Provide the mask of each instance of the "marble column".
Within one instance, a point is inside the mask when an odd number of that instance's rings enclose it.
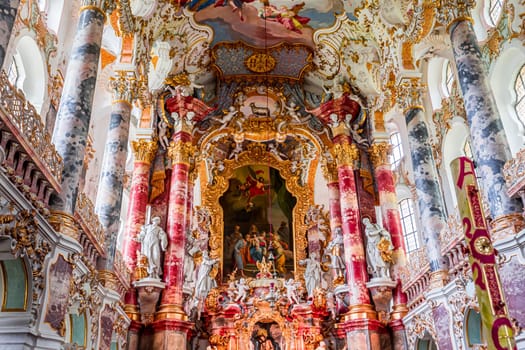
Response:
[[[350,143],[349,137],[339,137],[334,147],[334,154],[336,155],[339,184],[343,237],[344,235],[344,243],[347,283],[350,290],[350,312],[352,312],[352,307],[359,308],[367,308],[372,312],[370,299],[366,284],[368,281],[368,277],[363,240],[361,229],[359,207],[354,170],[354,162],[358,159],[359,151],[355,145]]]
[[[20,1],[18,0],[5,0],[0,3],[0,69],[2,68],[4,63],[5,57],[10,39],[13,27],[17,13]]]
[[[134,76],[124,71],[119,71],[116,76],[111,81],[111,86],[113,89],[113,101],[106,141],[97,195],[95,210],[106,232],[106,244],[107,258],[105,264],[107,270],[112,270],[116,246],[116,239],[119,231],[120,223],[120,213],[122,201],[123,183],[128,147],[128,139],[131,114]]]
[[[80,10],[80,17],[69,60],[61,99],[52,140],[59,154],[63,158],[64,168],[62,175],[62,192],[51,199],[51,205],[54,211],[69,214],[73,213],[78,190],[78,186],[82,169],[94,94],[99,62],[100,52],[104,23],[106,18],[105,11],[115,7],[115,2],[108,0],[82,0],[83,5]]]
[[[496,240],[517,234],[525,226],[525,222],[521,214],[523,210],[522,204],[518,198],[510,198],[507,193],[503,172],[504,164],[512,158],[499,112],[489,82],[482,57],[472,25],[472,19],[458,13],[460,16],[453,20],[448,28],[450,35],[459,81],[464,98],[464,102],[471,139],[471,144],[484,200],[488,203],[492,220],[492,236]]]
[[[132,176],[126,228],[124,240],[124,259],[128,268],[134,272],[137,262],[137,251],[140,251],[140,243],[134,240],[140,232],[141,228],[146,222],[146,212],[149,196],[149,181],[151,164],[156,154],[158,148],[158,144],[156,140],[139,139],[131,142],[132,149],[134,154],[134,164]]]
[[[183,294],[184,280],[184,261],[186,236],[190,229],[189,210],[191,196],[189,192],[191,187],[190,181],[191,158],[195,153],[195,148],[191,143],[192,117],[196,114],[184,105],[176,104],[175,110],[169,110],[174,121],[174,127],[172,139],[167,153],[172,165],[172,169],[168,205],[167,233],[169,242],[164,261],[164,279],[166,286],[161,298],[160,306],[156,315],[154,325],[154,342],[155,348],[164,349],[171,349],[172,338],[176,340],[181,348],[186,346],[188,339],[188,335],[192,326],[183,308],[184,298]],[[181,102],[181,95],[174,98]]]
[[[131,142],[132,149],[134,154],[134,165],[132,175],[127,218],[127,224],[125,228],[125,235],[123,241],[123,254],[126,265],[130,271],[134,272],[137,264],[137,252],[140,252],[140,243],[134,240],[141,231],[141,227],[145,224],[147,207],[149,194],[149,181],[151,164],[156,154],[158,148],[158,144],[156,140],[139,139]],[[131,288],[126,294],[124,299],[125,305],[125,311],[132,321],[133,328],[130,331],[130,338],[134,333],[136,337],[141,326],[141,320],[138,308],[138,302],[135,289]],[[136,279],[132,274],[132,280]]]
[[[430,266],[432,277],[432,285],[435,287],[446,285],[448,271],[447,264],[441,253],[440,234],[446,224],[446,218],[444,202],[442,192],[439,181],[438,174],[429,139],[429,132],[425,121],[425,117],[423,108],[419,106],[412,106],[406,113],[406,121],[408,133],[410,150],[417,195],[420,218],[423,224],[423,241],[427,254]]]
[[[407,302],[407,295],[402,290],[401,278],[400,274],[405,267],[406,255],[403,233],[400,218],[395,187],[395,178],[388,157],[391,147],[389,143],[385,142],[375,142],[369,149],[369,153],[372,164],[374,168],[374,173],[378,194],[383,226],[391,235],[392,244],[394,248],[394,258],[395,264],[392,269],[392,275],[396,283],[393,293],[393,307],[391,312],[389,325],[392,330],[394,349],[396,350],[407,349],[408,344],[406,339],[405,328],[402,319],[408,313]]]
[[[326,160],[323,164],[322,169],[325,177],[327,181],[329,204],[330,226],[332,233],[337,227],[341,227],[341,209],[340,200],[339,183],[337,175],[337,167],[335,162]]]
[[[175,139],[171,144],[168,150],[168,154],[172,163],[172,173],[168,207],[167,233],[169,238],[169,244],[165,255],[164,268],[164,279],[166,283],[166,288],[163,293],[160,312],[170,306],[174,308],[171,313],[175,311],[184,315],[182,308],[183,300],[184,268],[183,270],[186,234],[189,229],[188,207],[189,195],[189,180],[190,158],[194,153],[194,148],[191,142],[191,138],[190,134],[184,133],[175,134]]]

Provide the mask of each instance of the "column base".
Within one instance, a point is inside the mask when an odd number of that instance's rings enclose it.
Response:
[[[195,324],[185,321],[164,319],[166,320],[162,320],[156,321],[152,324],[154,332],[152,349],[159,350],[179,350],[187,348],[188,338]]]
[[[165,304],[161,305],[158,311],[155,315],[155,320],[158,321],[166,320],[167,322],[172,320],[177,321],[188,322],[188,317],[183,309],[180,305],[170,304]]]
[[[346,323],[350,321],[359,320],[377,320],[377,314],[372,305],[368,304],[363,304],[361,305],[357,305],[351,306],[349,311],[343,316],[343,322]]]
[[[522,214],[515,213],[515,214],[502,215],[494,219],[490,224],[490,230],[492,241],[494,242],[510,237],[514,236],[518,233],[525,228],[525,220]]]
[[[395,321],[400,321],[407,315],[409,310],[406,304],[397,304],[393,306],[393,310],[391,311],[390,316],[391,324]]]
[[[339,326],[345,331],[346,345],[348,350],[392,350],[390,336],[387,329],[378,320],[370,319],[355,319],[346,321]]]

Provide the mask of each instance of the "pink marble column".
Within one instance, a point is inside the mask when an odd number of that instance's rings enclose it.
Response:
[[[350,143],[349,137],[339,137],[337,142],[334,147],[334,152],[337,158],[341,210],[342,224],[341,226],[343,231],[346,269],[347,280],[350,293],[350,308],[352,313],[352,307],[360,308],[365,306],[371,310],[371,303],[367,287],[368,277],[363,241],[360,224],[360,217],[359,208],[354,170],[354,162],[358,159],[359,152],[356,146]]]
[[[134,155],[134,165],[128,210],[127,223],[123,245],[124,245],[123,254],[126,264],[130,271],[134,271],[137,263],[137,251],[140,251],[140,243],[133,239],[140,233],[141,227],[145,224],[146,208],[148,203],[149,187],[149,177],[151,164],[157,151],[158,146],[156,141],[140,139],[131,143]],[[136,325],[136,329],[140,323],[140,317],[135,289],[131,288],[126,294],[124,300],[126,313]]]
[[[142,139],[132,142],[132,146],[134,154],[134,169],[133,169],[127,220],[126,235],[124,239],[124,258],[129,269],[134,271],[137,261],[137,251],[140,251],[140,243],[134,240],[140,232],[141,228],[145,223],[149,192],[149,179],[151,164],[155,156],[158,146],[156,141]]]
[[[393,267],[392,275],[397,284],[393,291],[393,307],[389,324],[391,330],[392,328],[394,349],[399,350],[407,348],[407,344],[404,325],[402,319],[408,313],[407,302],[407,295],[402,291],[402,287],[400,274],[405,267],[406,255],[402,227],[399,213],[397,197],[395,191],[395,179],[388,159],[388,155],[390,150],[390,145],[385,142],[379,142],[373,144],[369,149],[370,158],[373,165],[375,178],[381,210],[382,220],[384,228],[389,231],[394,249],[394,258],[396,263]]]
[[[333,162],[325,162],[322,166],[323,174],[327,181],[329,204],[330,226],[332,233],[337,227],[341,227],[341,213],[340,198],[339,185],[337,173],[337,165]]]
[[[162,305],[172,305],[182,312],[184,275],[183,273],[184,251],[186,237],[186,233],[189,228],[189,221],[187,217],[189,201],[188,191],[189,173],[190,166],[189,159],[193,153],[190,134],[181,134],[176,135],[176,140],[171,143],[168,154],[172,162],[171,187],[169,195],[167,229],[169,240],[168,248],[165,255],[164,266],[164,278],[166,285],[162,299]]]

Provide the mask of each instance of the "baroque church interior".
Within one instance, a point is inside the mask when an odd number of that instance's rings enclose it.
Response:
[[[525,349],[525,222],[523,211],[525,185],[525,1],[494,0],[0,0],[0,349],[349,350],[410,350]]]

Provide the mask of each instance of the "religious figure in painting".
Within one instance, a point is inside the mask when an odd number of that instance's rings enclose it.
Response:
[[[234,237],[236,240],[233,251],[233,255],[235,266],[242,276],[244,276],[244,266],[249,262],[246,260],[247,254],[248,244],[246,239],[242,235],[239,231]],[[246,236],[249,237],[248,233]],[[240,226],[235,226],[238,227]]]
[[[253,340],[254,342],[252,349],[255,350],[280,350],[280,346],[268,335],[268,331],[267,330],[263,328],[259,328]]]
[[[287,7],[283,5],[278,8],[274,5],[269,4],[269,1],[266,1],[264,8],[260,11],[259,15],[263,18],[268,20],[277,22],[283,25],[288,30],[302,34],[301,28],[310,21],[310,18],[297,15],[299,11],[304,8],[305,4],[304,2],[295,5],[291,8],[287,8]]]

